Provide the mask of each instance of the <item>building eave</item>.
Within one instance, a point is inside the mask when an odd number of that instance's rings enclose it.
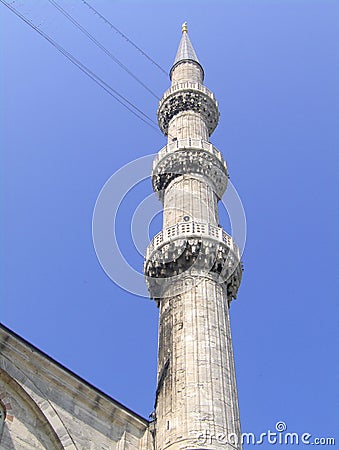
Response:
[[[74,372],[38,348],[3,324],[0,324],[0,336],[4,335],[0,341],[0,352],[5,356],[5,348],[9,346],[12,343],[9,341],[14,341],[18,344],[28,349],[38,357],[48,361],[51,365],[60,370],[88,390],[101,397],[107,401],[119,410],[122,411],[131,418],[147,427],[150,425],[150,421],[113,398],[89,382],[84,379]]]

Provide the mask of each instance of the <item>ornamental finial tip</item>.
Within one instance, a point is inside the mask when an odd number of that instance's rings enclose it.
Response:
[[[187,32],[188,32],[188,29],[187,22],[184,22],[182,25],[182,33]]]

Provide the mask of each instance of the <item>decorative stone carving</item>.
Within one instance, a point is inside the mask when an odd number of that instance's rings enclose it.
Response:
[[[152,298],[161,298],[171,285],[176,284],[178,291],[188,289],[182,281],[189,275],[193,275],[198,283],[201,276],[209,276],[217,282],[226,284],[229,302],[236,297],[237,291],[240,284],[242,273],[239,250],[231,237],[221,228],[202,223],[184,222],[171,227],[159,233],[154,238],[147,249],[144,270],[149,291]]]
[[[226,189],[228,180],[228,173],[224,160],[208,151],[204,149],[192,148],[179,148],[173,152],[165,154],[157,163],[152,172],[152,180],[153,188],[161,200],[163,199],[163,193],[166,188],[173,179],[183,174],[197,174],[205,176],[212,186],[214,191],[220,200]]]
[[[218,105],[212,93],[206,88],[198,83],[190,83],[190,85],[195,87],[189,87],[189,83],[180,83],[165,93],[159,104],[158,113],[158,120],[159,126],[166,136],[168,133],[168,128],[170,120],[177,114],[183,111],[188,111],[190,110],[200,114],[205,122],[208,129],[209,135],[211,135],[218,124],[219,116]],[[183,85],[187,87],[180,87]]]

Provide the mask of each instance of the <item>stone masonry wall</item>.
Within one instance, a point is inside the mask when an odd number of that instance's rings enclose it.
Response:
[[[152,439],[148,421],[127,409],[64,368],[5,328],[0,327],[0,401],[6,411],[6,416],[0,443],[0,450],[29,450],[33,449],[62,450],[152,450]]]

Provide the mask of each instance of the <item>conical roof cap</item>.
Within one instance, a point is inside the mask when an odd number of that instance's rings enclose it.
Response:
[[[175,59],[174,63],[171,69],[170,74],[171,75],[173,70],[179,63],[187,61],[192,61],[198,64],[203,71],[201,64],[200,64],[194,49],[188,35],[188,29],[187,24],[185,21],[182,26],[182,35],[178,50]]]
[[[174,65],[180,61],[183,60],[192,60],[199,63],[199,61],[190,40],[188,35],[188,31],[186,22],[185,22],[182,27],[182,35],[178,50],[176,56],[174,63]]]

